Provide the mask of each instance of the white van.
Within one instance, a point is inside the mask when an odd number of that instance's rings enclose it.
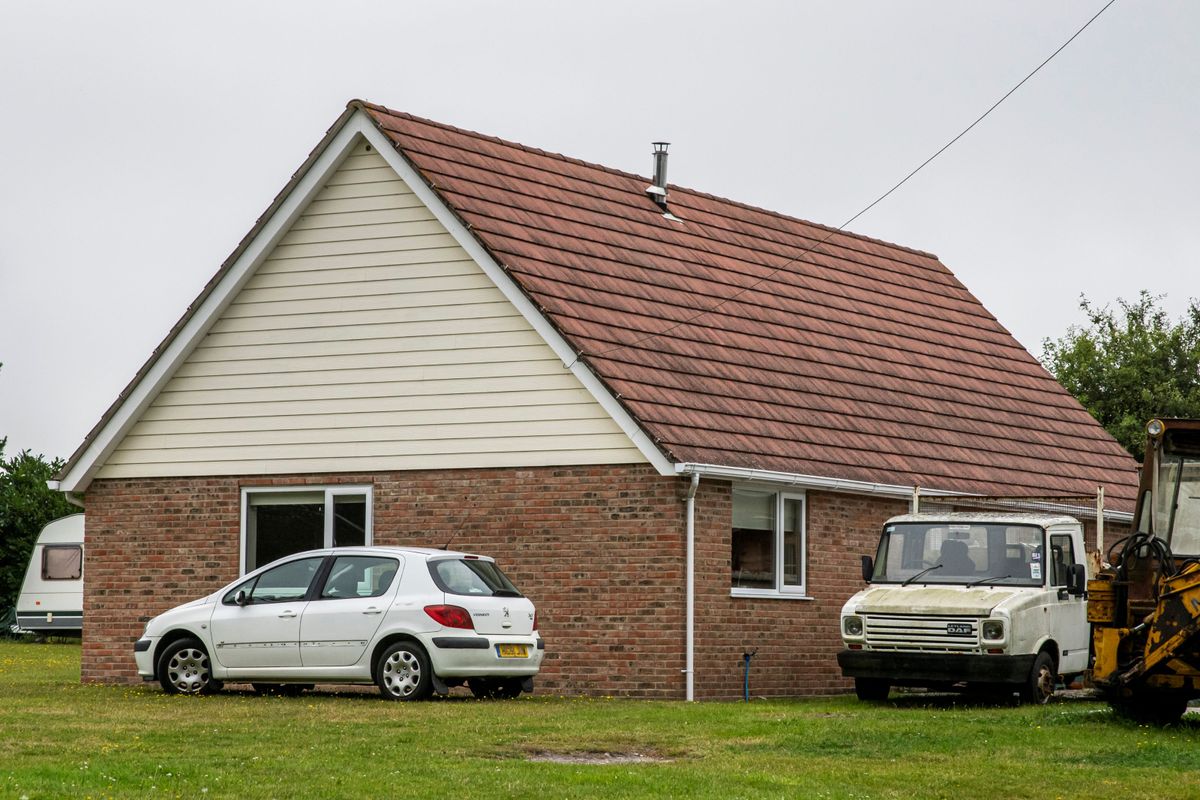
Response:
[[[1088,668],[1090,635],[1084,596],[1087,574],[1082,525],[1073,517],[1032,514],[922,514],[896,516],[885,523],[875,559],[863,556],[863,577],[871,585],[848,600],[841,611],[841,634],[845,648],[837,657],[844,676],[852,677],[860,700],[885,700],[891,687],[1014,689],[1028,702],[1045,703],[1059,682]]]
[[[35,544],[16,606],[16,631],[67,636],[79,636],[82,632],[84,515],[80,513],[54,520],[44,527]]]

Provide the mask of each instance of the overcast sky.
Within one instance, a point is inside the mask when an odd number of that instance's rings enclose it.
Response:
[[[484,2],[77,3],[0,1],[0,431],[10,456],[25,448],[52,457],[68,457],[352,98],[359,97],[444,122],[645,175],[651,170],[650,141],[671,140],[670,182],[826,224],[843,223],[970,123],[1097,12],[1105,0],[1057,2]],[[1153,290],[1176,318],[1200,289],[1195,248],[1200,217],[1200,2],[1121,0],[967,137],[849,229],[935,253],[1033,354],[1081,320],[1080,294],[1102,304]]]

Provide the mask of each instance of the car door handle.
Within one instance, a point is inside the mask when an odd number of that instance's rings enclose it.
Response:
[[[293,618],[297,616],[297,614],[291,610],[287,610],[277,615],[281,618]]]
[[[382,609],[379,609],[375,607],[370,607],[362,612],[365,615],[377,615],[382,613]]]

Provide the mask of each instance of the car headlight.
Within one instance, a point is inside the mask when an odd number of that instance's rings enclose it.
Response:
[[[994,619],[983,621],[981,628],[982,638],[986,640],[1003,640],[1005,633],[1004,620]]]
[[[843,619],[843,631],[846,636],[851,637],[861,637],[863,633],[863,621],[861,617],[855,616],[848,616]]]

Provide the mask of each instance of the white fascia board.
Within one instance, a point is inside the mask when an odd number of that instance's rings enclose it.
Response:
[[[363,136],[381,155],[456,241],[481,268],[506,298],[550,347],[564,365],[581,383],[662,476],[676,475],[675,464],[663,454],[632,417],[585,364],[580,360],[579,356],[475,237],[427,184],[423,178],[395,148],[390,139],[377,128],[364,111],[358,111],[347,123],[346,127]]]
[[[690,475],[735,481],[779,484],[790,487],[854,494],[906,498],[911,498],[916,487],[912,486],[894,485],[757,469],[698,463],[677,463],[674,468],[679,475]],[[937,497],[950,498],[959,497],[968,498],[979,496],[971,493],[920,487],[920,496],[924,498]],[[1105,509],[1104,516],[1106,520],[1131,523],[1133,516],[1131,512],[1121,512]],[[1070,513],[1071,507],[1063,506],[1064,513]]]
[[[350,152],[360,131],[347,123],[329,142],[307,171],[172,340],[102,429],[97,434],[71,470],[59,480],[59,491],[83,492],[112,452],[252,275],[271,250]]]

